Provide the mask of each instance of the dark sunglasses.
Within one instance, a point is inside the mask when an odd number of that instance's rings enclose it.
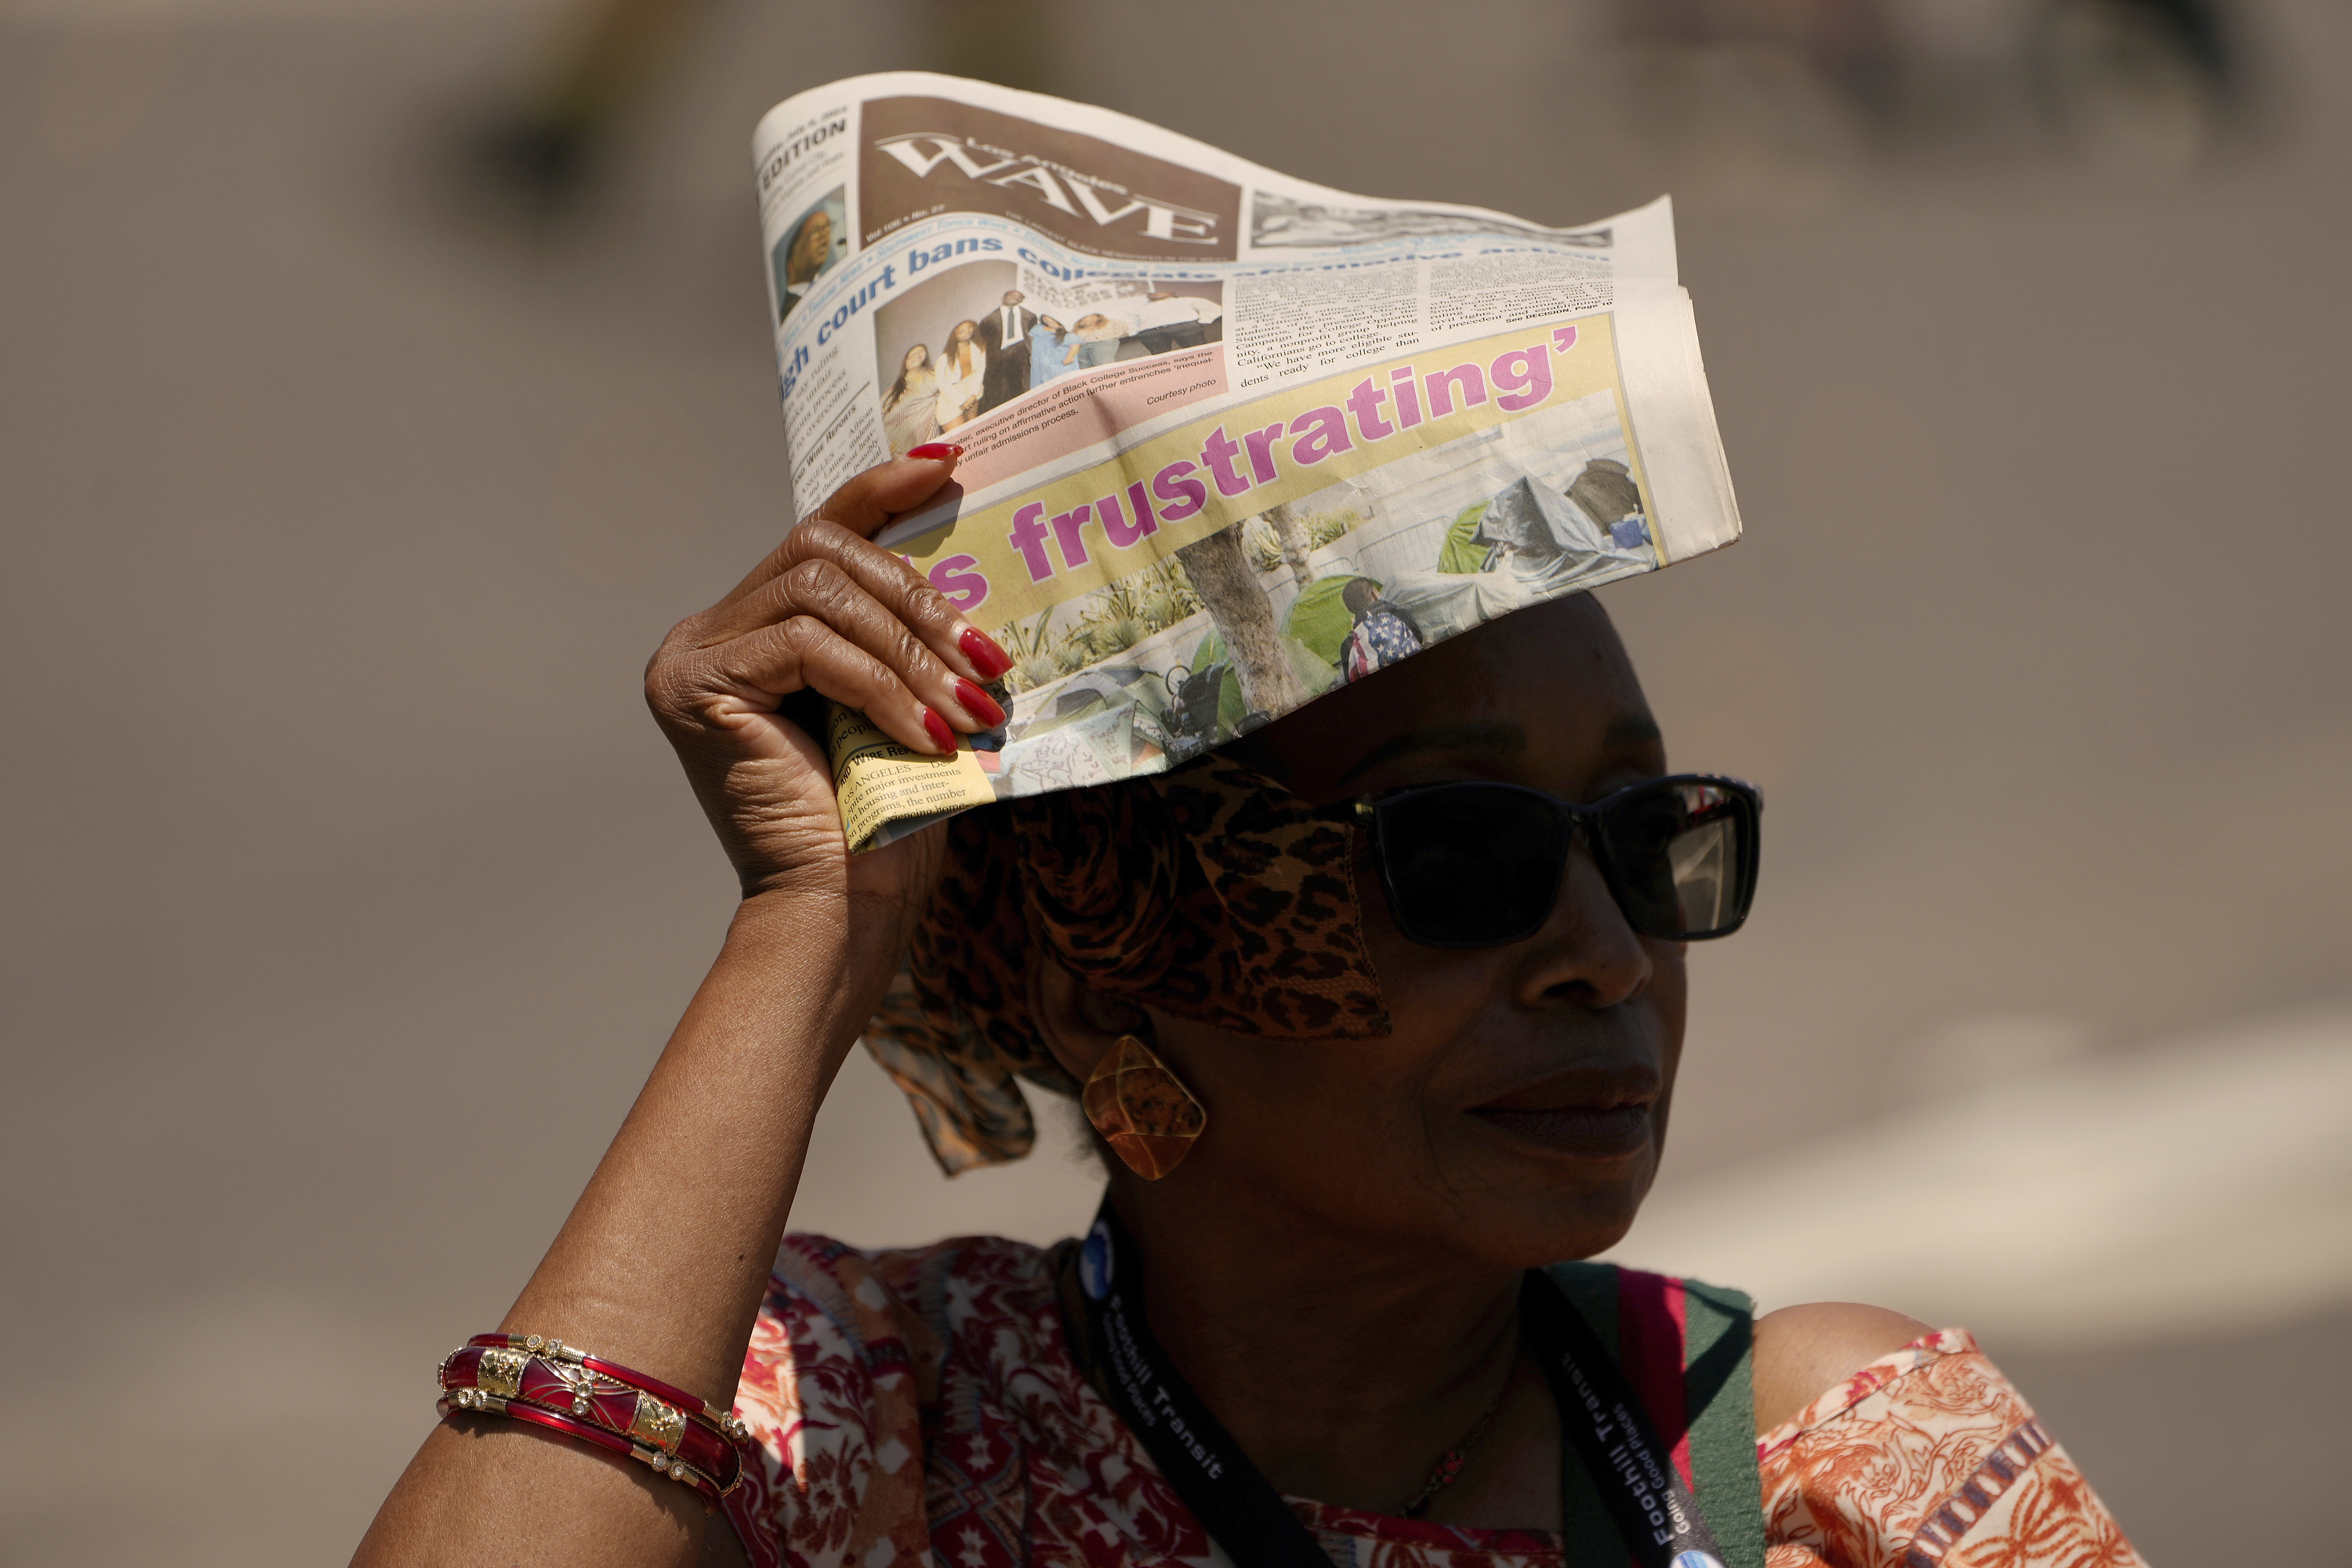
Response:
[[[1757,879],[1761,792],[1739,780],[1685,773],[1645,781],[1581,806],[1523,785],[1463,781],[1408,787],[1327,807],[1325,814],[1365,827],[1392,917],[1404,936],[1423,945],[1449,948],[1493,947],[1525,940],[1550,918],[1576,838],[1581,830],[1606,885],[1633,931],[1669,942],[1707,940],[1735,932],[1748,915]]]

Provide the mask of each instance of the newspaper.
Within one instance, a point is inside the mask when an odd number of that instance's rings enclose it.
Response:
[[[1159,772],[1283,715],[1344,683],[1515,608],[1660,567],[1733,542],[1739,527],[1664,200],[1582,228],[1551,229],[1476,207],[1366,198],[1303,183],[1129,117],[1084,105],[931,73],[853,77],[787,100],[760,122],[753,148],[794,490],[811,503],[863,468],[934,439],[966,450],[943,500],[880,536],[1014,658],[997,691],[1008,721],[942,760],[914,753],[837,706],[827,735],[851,847],[861,851],[974,805]]]

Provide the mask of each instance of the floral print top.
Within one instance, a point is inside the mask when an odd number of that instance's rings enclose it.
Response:
[[[1015,1563],[1117,1568],[1227,1563],[1079,1367],[1063,1333],[1050,1251],[996,1238],[965,1238],[919,1250],[864,1253],[816,1236],[787,1236],[749,1349],[735,1407],[761,1442],[744,1483],[724,1505],[756,1568],[1007,1568]],[[2070,1460],[1966,1332],[1943,1330],[1871,1364],[1759,1440],[1768,1568],[2139,1568],[2141,1561]],[[1563,1538],[1538,1531],[1460,1529],[1293,1499],[1291,1504],[1341,1568],[1568,1568]]]

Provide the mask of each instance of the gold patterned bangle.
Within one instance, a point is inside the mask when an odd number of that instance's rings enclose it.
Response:
[[[723,1500],[742,1479],[740,1469],[726,1486],[682,1458],[657,1447],[647,1447],[644,1442],[631,1441],[628,1449],[630,1457],[650,1467],[655,1472]],[[488,1394],[478,1388],[467,1387],[445,1391],[444,1397],[452,1411],[510,1415],[509,1400]],[[584,1425],[566,1429],[593,1438],[598,1428]],[[668,1406],[663,1406],[682,1433],[684,1416]],[[524,1400],[517,1402],[525,1410],[545,1410]]]
[[[585,1362],[603,1359],[557,1338],[511,1334],[482,1337],[502,1339],[507,1349],[540,1358],[581,1367]],[[749,1428],[730,1411],[682,1391],[677,1391],[687,1402],[682,1410],[686,1416],[707,1424],[737,1447],[748,1446],[751,1441]],[[611,1387],[598,1384],[600,1393],[635,1385],[590,1371],[588,1377],[603,1377]]]
[[[665,1475],[705,1480],[722,1497],[742,1482],[748,1453],[756,1446],[749,1426],[731,1411],[551,1336],[502,1333],[478,1335],[443,1360],[436,1380],[451,1396],[453,1380],[465,1375],[475,1384],[471,1398],[452,1398],[446,1409],[503,1411],[509,1399],[520,1408],[558,1414],[568,1404],[570,1419],[588,1421],[622,1438],[626,1450]],[[698,1426],[731,1449],[721,1464],[699,1450],[693,1429]],[[475,1364],[458,1373],[452,1363],[471,1351]],[[554,1388],[536,1380],[533,1363],[554,1381]],[[617,1410],[613,1405],[624,1394],[631,1397]]]
[[[656,1473],[687,1485],[714,1504],[743,1484],[754,1444],[749,1426],[731,1411],[549,1337],[498,1333],[476,1336],[444,1358],[436,1372],[444,1418],[474,1413],[496,1415],[549,1428],[645,1464]]]

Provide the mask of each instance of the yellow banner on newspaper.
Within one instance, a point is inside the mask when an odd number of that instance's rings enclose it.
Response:
[[[1624,415],[1611,318],[1603,314],[1567,325],[1541,323],[1361,368],[1221,411],[1161,434],[1103,461],[895,545],[974,623],[993,630],[1150,566],[1184,544],[1411,454],[1603,390],[1616,391],[1620,418]]]

